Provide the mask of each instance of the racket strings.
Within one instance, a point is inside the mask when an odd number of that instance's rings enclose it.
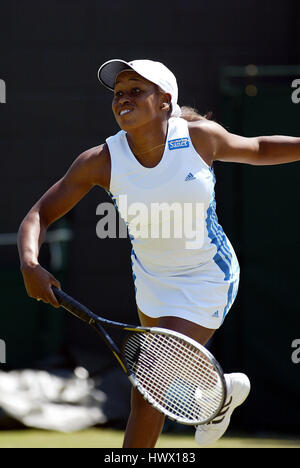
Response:
[[[182,422],[202,421],[207,419],[218,410],[223,398],[223,390],[221,381],[214,367],[207,357],[199,349],[177,337],[162,334],[136,333],[130,336],[123,349],[124,355],[129,368],[134,373],[139,385],[143,388],[147,395],[158,408],[163,408],[164,412]]]
[[[157,340],[155,348],[150,351],[160,351],[159,355],[162,360],[163,368],[162,370],[158,362],[153,368],[151,373],[151,377],[156,379],[157,384],[161,384],[159,377],[161,372],[163,372],[165,377],[167,377],[163,383],[164,384],[162,388],[164,390],[173,382],[173,389],[179,389],[182,381],[190,382],[191,386],[186,388],[186,392],[189,391],[193,395],[194,388],[192,388],[194,373],[191,373],[191,366],[183,369],[180,365],[182,363],[178,360],[173,361],[171,366],[164,366],[171,358],[175,359],[175,356],[165,355],[164,357],[163,353],[166,354],[166,348],[162,348],[162,342]],[[201,382],[201,387],[210,387],[216,383],[215,379],[211,380],[211,376],[205,368],[206,366],[211,373],[212,367],[197,354],[198,362],[194,359],[194,364],[201,365],[208,381]],[[191,354],[192,349],[190,347],[188,350],[184,348],[185,353],[180,354],[182,355],[178,357],[182,360],[183,354],[186,354],[186,357],[193,358]],[[141,371],[146,369],[144,367],[140,367],[138,376],[141,377]],[[174,392],[174,401],[178,400],[178,396]],[[153,361],[158,354],[153,354],[151,360]],[[174,381],[174,372],[177,376],[177,380]],[[189,354],[185,352],[189,350]],[[149,359],[148,364],[149,366]]]
[[[174,413],[179,416],[183,409],[186,413],[190,405],[191,398],[194,398],[194,393],[197,388],[193,387],[192,384],[191,379],[185,367],[185,375],[179,375],[182,374],[182,370],[175,367],[172,368],[172,372],[170,372],[170,367],[165,366],[166,362],[164,362],[164,369],[161,369],[159,365],[155,365],[155,373],[152,369],[151,377],[148,373],[147,386],[147,390],[149,390],[149,383],[150,381],[154,382],[156,379],[156,386],[155,391],[153,388],[152,394],[157,399],[159,389],[161,392],[159,401],[165,405]],[[168,351],[164,346],[159,356],[163,359],[167,357],[162,355]],[[162,388],[157,387],[157,384],[161,383],[163,375],[164,379]],[[137,375],[140,381],[142,376],[142,375],[140,371]],[[165,397],[163,402],[160,397]],[[174,373],[175,371],[176,379],[174,379]],[[155,350],[157,353],[157,345]],[[161,344],[161,339],[158,343]],[[149,380],[150,376],[152,380]],[[177,360],[178,356],[176,356]],[[165,378],[170,377],[172,378]]]
[[[173,355],[167,354],[169,350],[162,346],[162,340],[155,342],[156,347],[148,348],[147,351],[140,356],[139,366],[139,371],[141,372],[143,368],[142,363],[142,359],[144,360],[143,365],[151,366],[156,361],[156,365],[152,370],[157,374],[161,370],[159,364],[157,361],[157,355],[163,360],[164,369],[164,374],[170,376],[171,380],[174,375],[174,364],[176,367],[176,372],[178,377],[184,372],[183,378],[189,379],[194,377],[194,365],[201,366],[203,374],[207,378],[199,383],[208,388],[216,384],[216,376],[211,372],[214,372],[214,368],[208,361],[203,359],[199,352],[195,356],[191,355],[194,349],[192,347],[188,348],[185,346],[182,353],[178,356],[179,359],[174,360],[172,363],[172,367],[165,367],[166,362],[176,357]],[[184,357],[190,360],[190,366],[183,368],[180,365]],[[156,353],[160,347],[160,354]],[[153,340],[153,335],[149,337]]]
[[[182,411],[181,406],[185,407],[188,402],[189,404],[192,398],[194,401],[195,391],[203,388],[212,388],[212,386],[216,384],[215,374],[211,379],[211,372],[215,372],[213,368],[207,360],[203,358],[199,352],[195,354],[193,346],[185,346],[180,348],[180,356],[173,355],[172,358],[179,358],[172,362],[172,367],[164,367],[164,372],[173,380],[172,387],[173,392],[168,394],[168,403],[172,405],[174,411],[176,407],[178,412]],[[194,382],[194,368],[191,366],[196,365],[201,366],[203,372],[206,377],[206,381],[198,382],[198,387],[195,387]],[[182,362],[180,362],[183,357],[189,359],[194,357],[194,363],[190,361],[188,366],[182,367]],[[210,407],[210,411],[213,411],[214,403],[211,405],[207,399],[206,403],[207,407]],[[155,344],[162,345],[161,341],[159,341]],[[174,380],[174,373],[178,377]],[[189,406],[187,406],[186,411],[188,410]],[[209,369],[210,375],[207,370],[207,369]]]
[[[195,348],[184,343],[184,345],[180,351],[178,365],[184,359],[188,359],[190,362],[190,366],[184,370],[186,376],[189,370],[194,370],[193,365],[199,365],[199,359],[202,361],[201,366],[203,374],[205,374],[206,378],[202,383],[208,385],[211,379],[211,384],[215,384],[215,380],[212,376],[212,372],[215,369],[205,356],[204,360],[198,349],[197,349],[195,354]],[[141,355],[146,360],[148,357],[148,363],[151,364],[151,360],[157,361],[157,355],[156,351],[160,348],[160,352],[159,356],[162,358],[167,359],[169,349],[163,346],[164,344],[162,339],[158,340],[154,343],[150,342],[150,346],[146,349],[144,345],[144,351],[148,351]],[[153,340],[153,335],[144,334],[140,336],[138,335],[133,336],[135,341],[131,340],[128,344],[127,347],[132,349],[132,354],[133,351],[138,349],[137,346],[138,345],[142,347],[142,342],[136,343],[136,339],[140,339],[142,337],[144,339],[145,345],[147,339]],[[170,358],[174,359],[176,353],[173,353]],[[164,352],[167,356],[162,356]],[[178,341],[176,341],[176,345],[178,345]],[[176,361],[173,362],[176,364]]]

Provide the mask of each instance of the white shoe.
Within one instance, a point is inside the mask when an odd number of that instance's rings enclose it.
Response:
[[[225,376],[227,387],[227,399],[220,413],[210,422],[206,424],[197,426],[195,436],[195,442],[201,446],[207,446],[213,444],[223,436],[229,425],[231,416],[234,409],[243,403],[246,399],[250,391],[250,382],[247,376],[242,373],[233,373],[229,374],[225,374]]]

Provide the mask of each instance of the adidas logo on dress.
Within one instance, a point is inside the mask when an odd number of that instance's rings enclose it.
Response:
[[[190,173],[186,176],[185,181],[195,180],[197,178],[191,173]]]

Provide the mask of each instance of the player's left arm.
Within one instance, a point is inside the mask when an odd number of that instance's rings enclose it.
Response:
[[[300,138],[287,136],[280,136],[276,135],[272,136],[244,137],[228,132],[225,128],[214,122],[208,121],[201,125],[201,132],[206,134],[210,142],[210,158],[212,163],[215,160],[230,162],[235,162],[256,165],[274,165],[300,161]]]

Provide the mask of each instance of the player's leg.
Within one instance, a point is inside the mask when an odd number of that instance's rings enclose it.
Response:
[[[160,318],[158,322],[158,326],[164,328],[170,329],[176,331],[185,335],[193,339],[203,345],[204,347],[211,337],[212,337],[216,330],[207,328],[189,321],[178,317],[169,316],[165,316]]]
[[[123,448],[154,448],[158,438],[163,428],[165,418],[163,414],[154,409],[142,396],[135,388],[132,388],[131,405],[131,410],[127,425],[123,444]]]
[[[123,448],[151,448],[155,447],[157,439],[162,430],[165,418],[163,414],[154,409],[142,396],[135,388],[132,388],[131,395],[131,410],[127,425],[123,444]],[[140,321],[142,326],[151,327],[158,327],[158,320],[147,316],[143,314],[138,310]]]
[[[131,411],[125,433],[123,448],[154,448],[158,438],[162,430],[164,422],[164,416],[143,399],[139,392],[132,388]],[[183,319],[175,317],[163,317],[158,319],[154,319],[147,316],[140,311],[139,312],[140,321],[143,326],[168,328],[186,335],[205,345],[215,331],[214,329],[208,329]]]

